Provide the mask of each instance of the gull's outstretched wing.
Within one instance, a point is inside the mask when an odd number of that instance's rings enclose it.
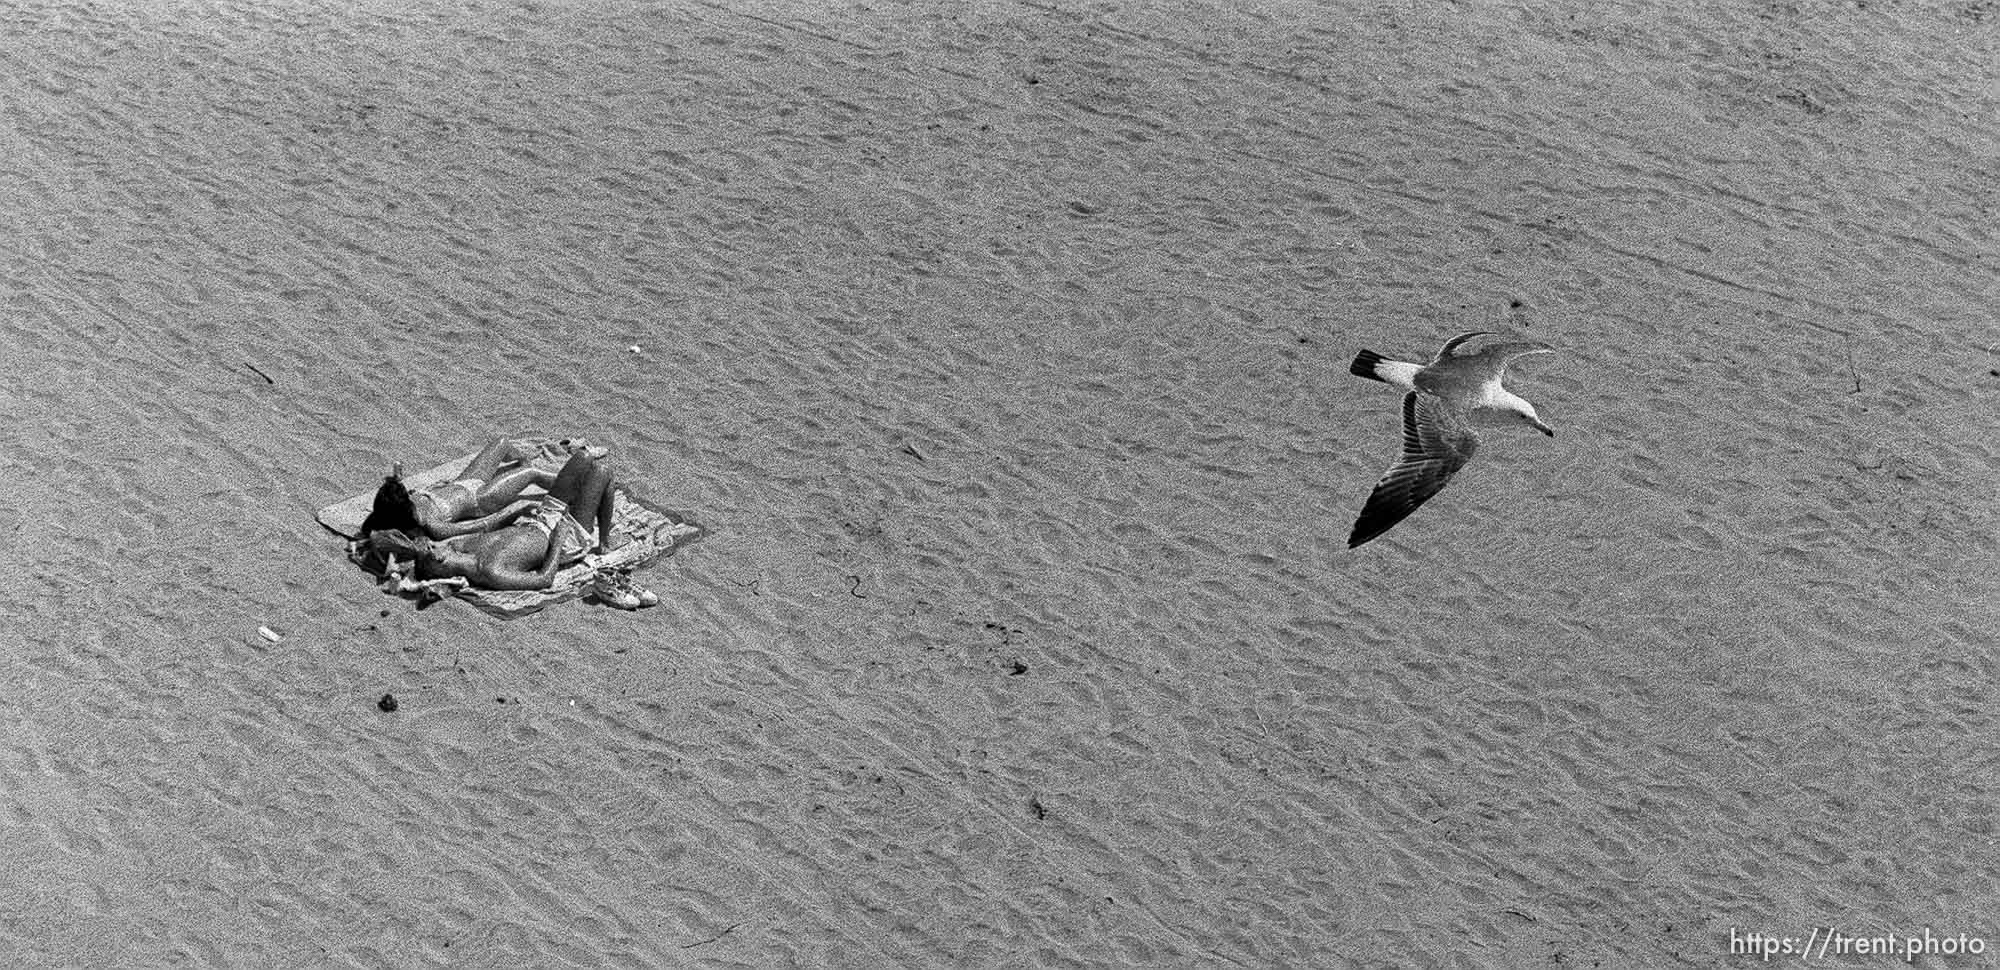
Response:
[[[1403,400],[1403,441],[1401,455],[1371,493],[1350,535],[1349,548],[1357,547],[1385,533],[1443,488],[1476,451],[1478,439],[1465,416],[1434,395],[1409,392]]]
[[[1536,341],[1503,341],[1489,344],[1469,354],[1461,355],[1458,359],[1482,379],[1499,379],[1513,360],[1529,355],[1555,353],[1555,349],[1547,344]]]
[[[1441,362],[1451,357],[1455,349],[1466,342],[1480,336],[1489,335],[1493,332],[1485,331],[1475,331],[1460,334],[1447,341],[1437,353],[1433,359],[1433,363]]]

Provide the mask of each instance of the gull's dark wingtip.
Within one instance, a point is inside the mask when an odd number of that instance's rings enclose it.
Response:
[[[1378,538],[1403,520],[1414,509],[1409,509],[1386,513],[1378,507],[1366,507],[1356,521],[1348,541],[1348,548],[1352,550]]]

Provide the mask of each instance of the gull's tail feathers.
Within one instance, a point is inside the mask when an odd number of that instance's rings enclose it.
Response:
[[[1351,374],[1389,384],[1407,391],[1414,390],[1416,377],[1422,369],[1419,365],[1389,359],[1372,351],[1363,349],[1359,352],[1349,367]]]
[[[1390,362],[1386,358],[1370,350],[1363,349],[1356,356],[1350,366],[1350,374],[1387,383],[1393,383],[1383,376],[1379,369],[1379,365]]]

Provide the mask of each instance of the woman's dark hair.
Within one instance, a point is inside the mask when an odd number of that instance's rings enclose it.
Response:
[[[375,496],[370,512],[362,524],[358,538],[365,540],[375,531],[398,530],[414,534],[421,534],[423,530],[417,519],[409,493],[398,476],[393,474],[385,477]]]
[[[357,562],[370,572],[378,576],[386,575],[392,563],[398,559],[407,560],[410,566],[420,568],[420,563],[432,544],[425,538],[412,536],[398,529],[382,529],[370,533],[353,547],[351,554]]]

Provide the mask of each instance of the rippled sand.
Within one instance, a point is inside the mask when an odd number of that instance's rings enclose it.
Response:
[[[0,20],[0,400],[12,497],[0,511],[0,948],[8,966],[1245,967],[1735,966],[1730,931],[1999,933],[1995,928],[1996,427],[2000,112],[1991,82],[2000,18],[1990,3],[1607,5],[1122,6],[718,4],[323,5],[8,3]],[[647,576],[670,602],[637,616],[573,605],[509,624],[454,603],[421,612],[376,593],[311,516],[403,459],[419,467],[504,432],[586,433],[615,445],[620,473],[715,532]],[[1496,431],[1453,487],[1384,539],[1350,554],[1346,530],[1396,445],[1395,394],[1344,372],[1359,347],[1407,357],[1490,323],[1559,345],[1510,379],[1561,436]]]

